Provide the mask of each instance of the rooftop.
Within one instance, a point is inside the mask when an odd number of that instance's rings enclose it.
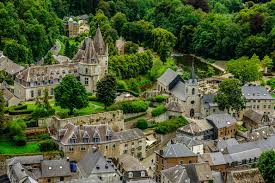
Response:
[[[58,177],[71,176],[70,165],[70,163],[66,160],[43,160],[41,163],[41,167],[42,177]]]
[[[121,164],[122,168],[126,171],[139,171],[146,170],[146,169],[139,161],[139,160],[132,156],[127,154],[123,154],[119,156],[118,159],[119,164]]]
[[[125,131],[121,131],[116,133],[119,138],[124,141],[128,141],[142,138],[145,138],[145,136],[142,130],[137,128],[133,128],[135,129],[130,129]]]
[[[187,148],[185,145],[181,144],[171,144],[169,145],[162,150],[157,151],[156,153],[165,158],[173,158],[184,157],[197,156],[197,155]]]
[[[257,168],[256,169],[252,169],[236,171],[231,171],[231,173],[230,173],[232,177],[234,183],[246,183],[250,182],[257,183],[265,183],[265,182],[261,174]]]
[[[212,122],[217,128],[222,128],[230,126],[236,123],[236,119],[229,114],[225,113],[221,114],[213,114],[209,116],[206,118],[207,120]]]
[[[178,75],[176,72],[169,68],[156,80],[159,80],[157,81],[161,83],[165,86],[168,86]]]
[[[0,52],[0,71],[4,71],[11,75],[13,75],[20,72],[20,71],[24,70],[24,67],[20,65],[15,63],[7,57],[3,55]]]
[[[261,86],[243,86],[242,89],[243,96],[248,100],[254,99],[257,100],[257,99],[262,100],[275,100],[269,93],[266,88],[265,88]]]
[[[171,182],[176,183],[190,183],[190,178],[189,178],[186,170],[184,166],[182,165],[177,165],[175,166],[161,171],[162,175],[164,175],[166,178],[167,179]]]

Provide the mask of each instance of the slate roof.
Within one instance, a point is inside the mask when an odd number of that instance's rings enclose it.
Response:
[[[187,98],[185,91],[185,84],[181,81],[179,81],[170,91],[174,96],[180,100],[185,101],[186,101],[186,96]]]
[[[22,163],[20,164],[24,165],[39,164],[43,159],[43,155],[37,155],[33,156],[19,156],[9,159],[6,160],[7,165],[11,165],[17,163]]]
[[[82,179],[72,180],[66,183],[102,183],[104,182],[97,177],[99,176],[94,175],[96,176],[90,176],[92,177]]]
[[[84,158],[79,161],[78,165],[81,175],[87,178],[88,177],[89,177],[93,174],[101,174],[112,173],[116,173],[116,171],[114,167],[114,165],[111,161],[107,161],[103,156],[99,150],[95,149],[91,149],[84,157]]]
[[[207,120],[212,122],[217,128],[222,128],[226,127],[231,126],[231,125],[236,123],[236,119],[230,115],[226,113],[222,114],[213,114],[209,116],[207,116]]]
[[[224,155],[220,152],[215,152],[211,153],[205,153],[202,155],[202,159],[205,161],[208,161],[210,166],[215,165],[213,166],[220,165],[225,165],[226,163],[225,158],[224,160]]]
[[[177,183],[190,183],[190,178],[189,178],[186,170],[184,166],[182,165],[177,165],[175,166],[161,171],[161,174],[165,176],[170,182]]]
[[[60,177],[71,176],[72,172],[71,174],[70,167],[70,163],[66,160],[43,160],[41,163],[41,167],[42,177],[46,178],[51,177]]]
[[[227,154],[224,156],[227,163],[238,162],[240,162],[245,159],[248,160],[251,158],[252,159],[257,158],[261,155],[262,151],[260,148],[254,148],[252,149],[246,150],[239,152],[228,154]]]
[[[37,183],[37,182],[34,178],[30,176],[31,173],[30,172],[26,170],[24,166],[22,166],[22,164],[18,162],[19,163],[16,163],[12,165],[11,164],[10,171],[10,177],[11,175],[10,179],[14,180],[19,183]]]
[[[128,183],[156,183],[156,181],[150,178],[149,179],[137,180],[135,180],[131,179],[126,182]],[[116,181],[115,183],[117,183]]]
[[[191,149],[193,146],[204,144],[200,141],[196,140],[191,137],[189,137],[185,135],[180,135],[182,136],[178,136],[171,140],[175,143],[180,143],[185,145],[186,146]]]
[[[105,54],[106,48],[101,32],[100,27],[98,26],[95,36],[94,41],[95,49],[98,54],[103,55]]]
[[[244,133],[243,132],[243,136],[247,138],[246,140],[251,141],[255,141],[257,140],[264,139],[271,136],[275,134],[275,129],[271,126],[265,126],[255,129],[251,130],[253,131],[248,131]]]
[[[193,164],[189,164],[185,165],[185,167],[187,171],[187,173],[190,178],[190,182],[193,183],[198,183],[207,181],[212,180],[213,180],[212,173],[210,167],[208,163],[197,163]]]
[[[231,171],[230,173],[233,179],[234,183],[246,183],[250,182],[257,183],[265,183],[265,182],[261,174],[257,168],[253,169],[241,170],[234,171]]]
[[[156,80],[161,83],[165,86],[168,86],[178,75],[176,72],[169,68]]]
[[[262,114],[251,109],[248,109],[248,110],[244,112],[243,116],[246,117],[254,122],[259,123],[260,123],[263,117],[263,114]]]
[[[13,75],[20,72],[20,71],[24,70],[24,67],[15,63],[7,57],[3,55],[1,56],[0,57],[0,71],[4,71],[11,75]]]
[[[132,156],[128,154],[123,154],[118,157],[118,163],[121,164],[122,164],[122,167],[125,171],[129,172],[127,171],[139,171],[146,170],[146,168],[141,164],[139,160]]]
[[[174,101],[170,102],[167,104],[167,110],[173,112],[177,112],[182,113],[183,111],[179,103]]]
[[[248,100],[254,99],[255,100],[275,100],[264,87],[260,86],[243,86],[242,89],[243,96]]]
[[[169,145],[163,149],[163,154],[161,154],[161,151],[160,151],[155,152],[165,158],[171,158],[184,157],[197,156],[197,155],[187,148],[185,145],[181,144],[171,144]]]
[[[212,171],[212,174],[214,183],[224,183],[224,179],[221,173],[221,172]]]
[[[116,134],[118,137],[120,139],[124,141],[129,141],[142,138],[145,138],[145,136],[142,130],[137,128],[133,128],[135,129],[131,129],[124,131],[117,132]]]
[[[189,124],[186,125],[178,129],[177,131],[180,133],[181,131],[184,132],[194,135],[196,135],[200,134],[205,131],[208,130],[210,130],[214,128],[205,120],[198,120],[188,119]]]
[[[210,107],[217,107],[218,105],[218,104],[214,102],[214,100],[215,94],[205,94],[207,95],[203,95],[202,101],[203,99],[203,104],[207,105],[208,109]]]
[[[54,80],[61,79],[67,74],[72,74],[77,73],[78,65],[74,63],[69,63],[65,64],[58,64],[43,66],[33,66],[29,67],[16,75],[16,79],[17,78],[26,82],[36,82],[34,81],[41,82],[45,81],[47,82],[50,80]]]
[[[219,150],[227,148],[229,146],[231,146],[239,144],[237,140],[234,138],[230,138],[225,140],[223,139],[218,139],[217,142],[217,146]]]
[[[107,124],[91,125],[75,125],[69,122],[60,130],[59,131],[59,138],[62,144],[67,145],[72,144],[71,139],[75,139],[76,140],[76,144],[83,143],[93,144],[96,143],[102,143],[111,142],[119,139],[118,137]],[[94,142],[94,141],[95,136],[101,140],[98,142]],[[89,142],[84,142],[84,137],[88,138]],[[106,137],[109,136],[109,138]]]

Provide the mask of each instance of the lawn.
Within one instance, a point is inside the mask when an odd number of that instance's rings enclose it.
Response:
[[[20,154],[31,153],[35,153],[40,152],[39,147],[37,142],[30,142],[28,143],[24,146],[16,146],[13,142],[9,141],[0,141],[0,154]]]
[[[93,101],[89,101],[89,103],[88,107],[80,109],[76,109],[74,114],[75,116],[79,116],[88,115],[93,113],[102,112],[104,111],[104,104],[99,102]],[[70,111],[67,109],[63,109],[60,107],[55,105],[55,101],[53,100],[51,100],[50,103],[50,105],[54,108],[56,113],[62,113]],[[27,106],[28,104],[28,109],[33,110],[34,110],[36,106],[35,107],[35,102],[26,102]]]

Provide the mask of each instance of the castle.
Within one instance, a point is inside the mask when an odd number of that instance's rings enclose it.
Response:
[[[54,87],[59,84],[64,76],[68,74],[72,74],[76,76],[85,87],[88,92],[96,92],[96,85],[97,81],[101,79],[108,71],[108,45],[104,42],[99,26],[94,39],[87,37],[84,41],[81,47],[77,53],[72,60],[72,62],[69,62],[60,64],[40,66],[31,66],[20,72],[16,75],[14,83],[14,95],[21,100],[32,100],[38,97],[42,96],[46,89],[49,91],[49,95],[52,96],[54,95]]]

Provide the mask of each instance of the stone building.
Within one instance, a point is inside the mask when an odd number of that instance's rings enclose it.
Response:
[[[265,183],[265,182],[260,172],[257,168],[252,168],[254,169],[237,170],[231,171],[227,174],[227,178],[226,179],[228,183],[245,183],[249,182],[258,183]]]
[[[162,150],[156,151],[156,160],[155,175],[155,179],[157,182],[161,182],[161,171],[175,166],[179,164],[183,164],[196,163],[198,160],[198,156],[195,154],[183,144],[171,144]]]
[[[245,128],[249,129],[248,130],[252,129],[256,129],[260,127],[265,125],[269,125],[270,121],[269,116],[264,112],[265,113],[258,112],[254,110],[250,109],[249,109],[245,111],[243,115],[243,121]]]
[[[206,153],[202,155],[201,156],[201,157],[204,162],[208,162],[212,171],[216,171],[220,172],[225,173],[226,169],[226,160],[225,162],[224,155],[220,152],[215,152],[211,153]]]
[[[182,165],[177,165],[175,166],[161,171],[161,183],[191,183],[190,180],[190,179],[184,166]]]
[[[118,156],[119,152],[118,148],[119,144],[119,138],[112,130],[108,125],[100,124],[102,125],[75,125],[71,123],[67,123],[64,128],[58,130],[54,129],[50,129],[51,137],[58,142],[60,149],[64,152],[65,156],[72,160],[78,161],[90,150],[95,146],[101,151],[106,158],[110,158]]]
[[[120,180],[120,175],[117,171],[116,168],[111,160],[106,160],[103,156],[101,152],[96,148],[92,148],[89,152],[87,152],[85,156],[79,161],[78,165],[79,173],[79,179],[96,177],[104,183],[108,183],[115,182]]]
[[[138,182],[144,180],[148,180],[149,177],[146,169],[139,161],[139,160],[132,156],[128,154],[123,154],[119,156],[114,162],[118,169],[122,174],[123,178],[122,177],[123,181],[128,182],[136,181]]]
[[[200,115],[201,101],[200,103],[201,98],[199,93],[199,86],[196,78],[195,77],[194,64],[192,64],[191,76],[189,80],[185,81],[182,80],[181,76],[171,69],[169,67],[162,76],[157,79],[157,89],[161,92],[170,94],[169,101],[170,102],[174,101],[179,103],[182,109],[182,113],[187,116],[192,117],[199,117]]]
[[[6,74],[12,77],[13,79],[15,75],[20,72],[24,70],[24,67],[15,63],[3,54],[3,51],[0,51],[0,71],[2,71]]]
[[[116,133],[118,136],[120,140],[120,143],[119,148],[120,154],[128,154],[140,159],[146,158],[146,138],[142,130],[135,128],[134,129],[130,129],[125,131],[118,132]]]
[[[94,40],[89,37],[85,39],[81,47],[73,59],[73,63],[67,63],[51,65],[41,66],[31,66],[17,74],[14,83],[14,95],[22,100],[33,100],[38,97],[42,96],[46,88],[49,92],[50,96],[54,96],[54,87],[59,84],[64,76],[68,74],[72,74],[76,76],[85,87],[88,92],[95,92],[96,88],[96,84],[98,80],[102,78],[107,72],[108,68],[108,46],[104,43],[102,35],[100,30],[98,27]]]
[[[75,37],[79,35],[79,30],[80,26],[79,22],[76,21],[75,22],[71,16],[67,21],[64,22],[64,28],[67,36],[70,37]]]
[[[230,114],[225,113],[223,114],[213,114],[209,116],[206,118],[209,123],[213,126],[214,130],[214,139],[228,139],[234,137],[235,137],[236,131],[236,119],[231,116]]]

